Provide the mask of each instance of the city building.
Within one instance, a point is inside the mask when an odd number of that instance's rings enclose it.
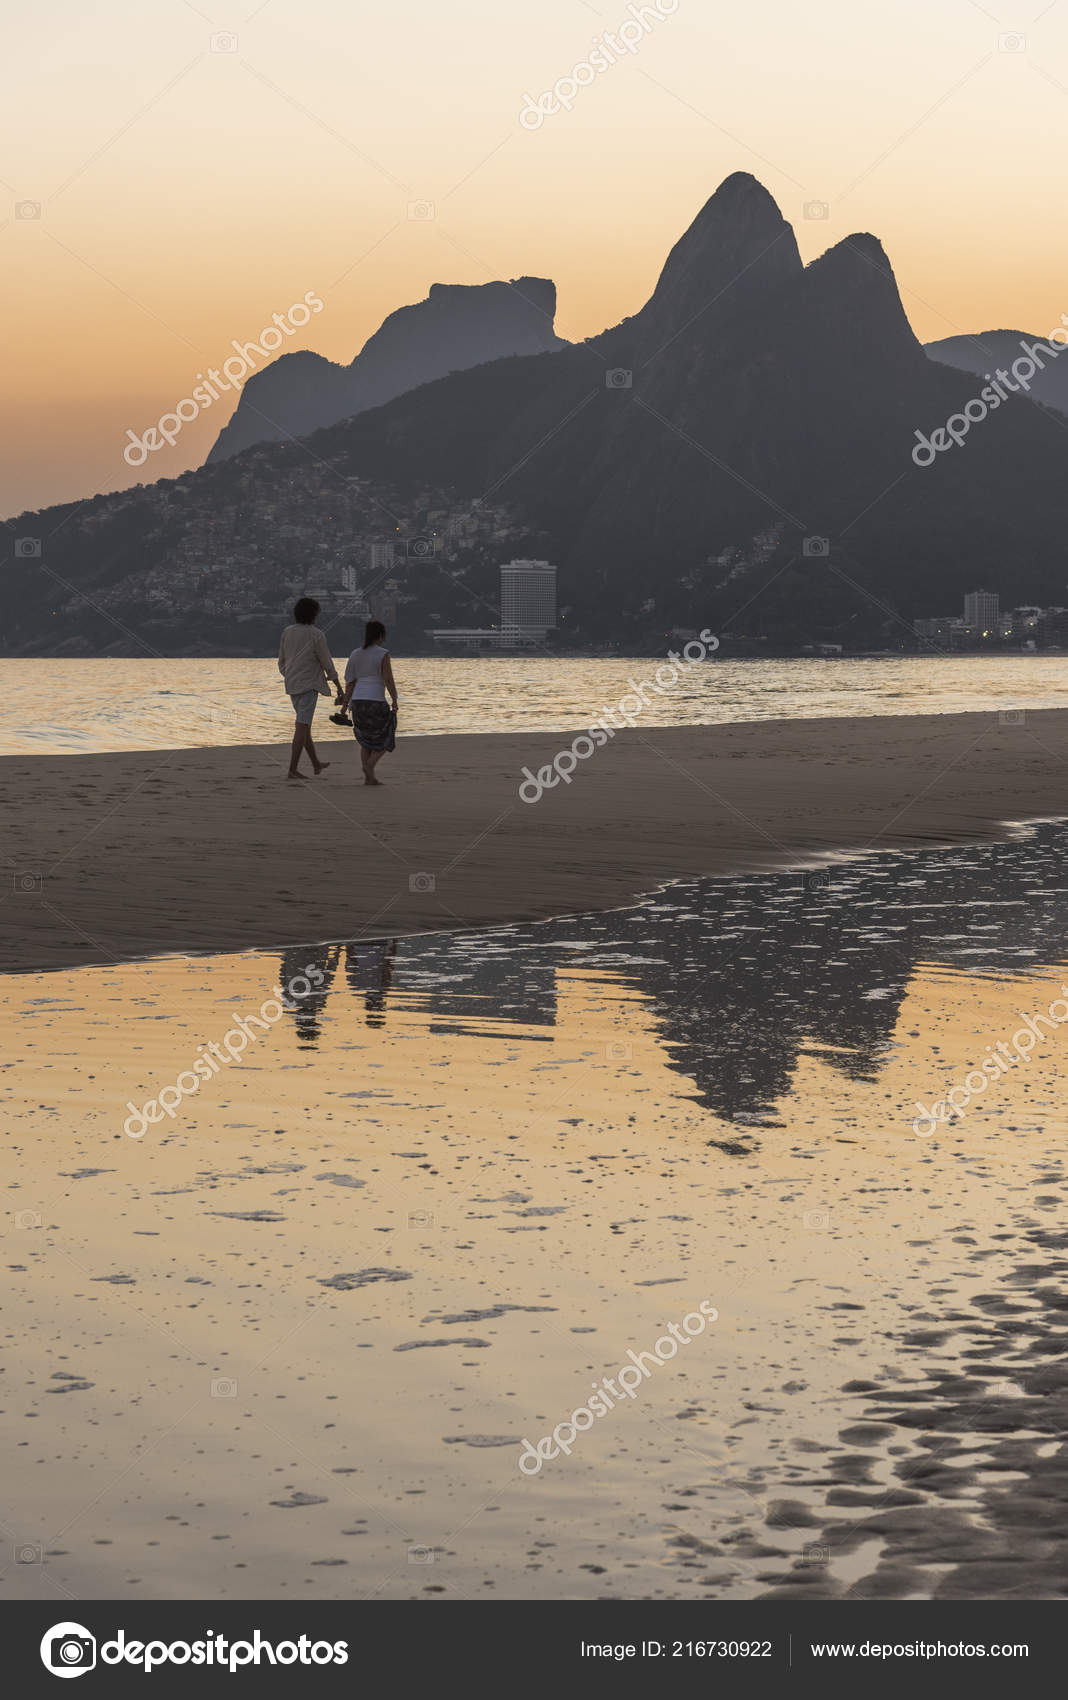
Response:
[[[939,648],[966,648],[994,640],[1031,650],[1044,647],[1062,647],[1068,640],[1068,609],[1058,606],[1043,608],[1036,605],[1022,605],[991,617],[992,607],[998,607],[998,598],[990,593],[980,591],[967,596],[965,605],[972,615],[971,619],[947,616],[919,618],[914,621],[913,629],[917,638]]]
[[[1045,611],[1037,606],[1031,605],[1023,605],[1012,610],[1010,632],[1012,636],[1026,638],[1035,636]]]
[[[444,649],[460,650],[471,653],[502,649],[504,635],[499,628],[453,628],[453,629],[429,629],[424,635],[431,637],[436,645]]]
[[[369,565],[372,575],[387,571],[392,567],[394,559],[394,546],[393,541],[372,543],[369,550]]]
[[[964,599],[963,619],[965,625],[973,628],[981,636],[993,635],[998,632],[1000,607],[998,594],[979,589],[966,595]]]
[[[964,631],[964,623],[959,617],[946,617],[918,618],[914,623],[915,636],[943,645],[960,640]]]
[[[507,647],[521,647],[544,642],[549,632],[555,629],[557,620],[556,587],[557,568],[544,560],[518,559],[500,566],[500,596],[502,633]]]
[[[1053,647],[1063,647],[1068,641],[1068,609],[1057,606],[1042,611],[1038,633],[1042,644]]]

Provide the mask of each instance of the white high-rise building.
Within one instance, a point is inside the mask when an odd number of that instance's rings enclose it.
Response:
[[[385,571],[392,567],[394,556],[394,546],[393,541],[370,544],[369,565],[372,574],[377,574]]]
[[[978,590],[966,595],[964,599],[964,623],[978,634],[997,633],[999,626],[999,595],[983,590]]]
[[[542,642],[557,623],[556,583],[557,568],[544,560],[518,559],[500,566],[501,633],[503,641],[522,645]]]

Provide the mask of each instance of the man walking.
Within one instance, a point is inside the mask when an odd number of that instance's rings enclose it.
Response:
[[[301,753],[307,750],[316,777],[331,764],[319,760],[311,735],[311,728],[318,697],[330,694],[328,681],[332,680],[336,692],[340,695],[341,685],[324,633],[315,626],[321,605],[313,598],[301,597],[293,608],[294,623],[282,632],[278,666],[295,711],[296,721],[287,780],[296,782],[304,777],[298,770]]]

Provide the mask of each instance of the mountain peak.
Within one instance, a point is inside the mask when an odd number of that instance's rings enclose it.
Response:
[[[529,276],[505,280],[497,280],[483,284],[467,285],[436,282],[430,285],[427,300],[436,304],[461,309],[469,308],[474,312],[484,311],[486,302],[503,297],[507,290],[515,295],[514,308],[520,313],[524,302],[547,316],[551,324],[556,308],[556,289],[554,280]],[[398,312],[412,314],[421,303],[414,308],[400,308]]]
[[[893,370],[903,362],[917,362],[923,353],[908,320],[901,300],[891,263],[880,241],[868,232],[857,232],[845,237],[805,268],[802,299],[810,327],[830,327],[843,348],[852,349],[851,358],[873,362]]]
[[[782,216],[774,198],[761,182],[749,172],[737,171],[725,178],[706,204],[706,208],[718,201],[734,201],[750,200],[761,203],[779,220]]]
[[[870,266],[892,279],[894,274],[890,261],[879,239],[867,232],[854,232],[842,239],[813,262],[809,270],[824,267]]]
[[[354,360],[344,368],[309,350],[286,353],[251,375],[237,407],[208,456],[209,464],[228,458],[255,443],[305,436],[445,375],[506,356],[544,353],[567,346],[553,331],[557,289],[551,279],[526,276],[471,285],[433,282],[424,301],[396,309],[367,341]]]
[[[763,287],[776,285],[803,270],[794,235],[771,194],[750,173],[735,172],[721,183],[669,254],[645,313],[678,325],[729,292],[736,283],[747,298]]]
[[[924,350],[930,360],[944,366],[972,373],[984,381],[1001,366],[1011,371],[1014,363],[1024,357],[1035,360],[1038,368],[1030,376],[1026,393],[1034,400],[1068,415],[1068,363],[1040,347],[1036,357],[1031,354],[1037,344],[1048,347],[1047,338],[1017,329],[997,328],[969,335],[961,334],[927,344]]]

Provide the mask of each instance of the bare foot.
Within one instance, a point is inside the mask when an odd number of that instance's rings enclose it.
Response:
[[[383,783],[373,778],[365,778],[364,783],[368,786],[379,786]]]
[[[329,762],[322,762],[314,770],[315,776],[317,777],[331,765]]]
[[[305,776],[298,772],[290,772],[286,774],[287,781],[296,781],[303,782]]]

